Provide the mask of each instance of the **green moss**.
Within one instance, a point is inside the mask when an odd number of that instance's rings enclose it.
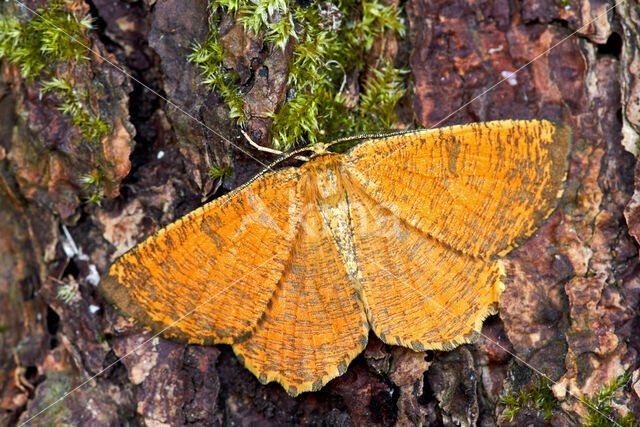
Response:
[[[88,173],[80,176],[79,179],[81,187],[86,198],[86,203],[94,203],[100,205],[104,195],[104,185],[108,179],[104,172],[99,167],[95,167]]]
[[[216,164],[215,164],[210,167],[209,173],[208,173],[211,178],[216,179],[222,179],[231,175],[232,173],[232,168],[228,166],[220,166]]]
[[[91,172],[80,177],[80,183],[85,187],[90,187],[95,185],[100,186],[106,178],[104,172],[99,168],[94,168]]]
[[[635,425],[635,415],[630,412],[621,417],[616,412],[611,403],[617,393],[627,385],[631,376],[630,371],[620,376],[601,388],[597,393],[590,397],[585,395],[582,400],[588,412],[588,416],[584,419],[584,425],[590,427],[600,427],[609,426],[615,423],[622,427],[632,426]]]
[[[391,129],[395,122],[394,107],[405,92],[403,71],[396,68],[388,61],[381,61],[379,68],[364,69],[364,60],[378,38],[389,32],[403,37],[405,29],[399,10],[378,0],[368,1],[345,0],[336,2],[313,3],[305,8],[294,0],[212,0],[211,5],[211,25],[209,37],[204,43],[194,45],[194,53],[188,58],[199,65],[202,75],[202,82],[218,90],[230,111],[230,116],[241,123],[247,119],[238,76],[223,65],[225,53],[218,41],[218,24],[223,13],[234,14],[248,33],[264,34],[266,43],[273,49],[285,49],[288,43],[292,43],[292,59],[289,66],[287,98],[273,115],[273,147],[285,150],[303,141],[313,143],[321,138],[325,141],[360,132]],[[360,87],[348,94],[346,86],[347,75],[358,80]]]
[[[83,189],[84,194],[86,197],[86,202],[90,204],[95,204],[100,205],[102,200],[104,196],[104,175],[102,175],[102,179],[91,182],[95,174],[95,173],[100,170],[96,168],[93,172],[81,176],[80,178]]]
[[[196,63],[200,67],[202,80],[201,83],[218,89],[230,111],[229,115],[240,124],[246,121],[241,92],[237,86],[238,78],[238,74],[225,68],[222,63],[224,56],[222,48],[218,43],[218,33],[217,31],[218,17],[214,14],[211,19],[212,32],[210,31],[208,38],[203,44],[195,43],[193,47],[193,53],[187,58],[192,62]]]
[[[78,288],[77,282],[73,281],[71,283],[67,283],[59,287],[57,293],[57,297],[65,303],[69,305],[78,302],[81,298]]]
[[[66,80],[60,77],[54,77],[42,82],[41,89],[41,93],[54,92],[61,96],[62,101],[58,108],[62,113],[70,117],[73,124],[77,126],[81,131],[84,138],[94,143],[98,143],[105,136],[110,132],[110,125],[95,114],[88,110],[88,95],[74,89],[72,85]]]
[[[614,425],[625,427],[635,425],[635,416],[632,412],[619,417],[611,403],[617,393],[628,384],[631,373],[627,372],[613,380],[610,384],[602,387],[600,391],[592,396],[583,396],[580,400],[585,407],[588,414],[582,423],[587,427],[602,427]],[[508,391],[500,398],[506,407],[502,414],[507,421],[512,421],[518,412],[525,408],[533,409],[547,420],[551,420],[555,411],[559,410],[559,404],[551,390],[549,382],[546,378],[540,377],[538,383],[527,387],[517,392]]]
[[[19,66],[23,77],[32,82],[34,78],[57,62],[72,60],[81,61],[87,59],[84,55],[89,42],[83,31],[91,28],[91,16],[78,17],[65,8],[65,0],[52,0],[46,7],[37,9],[37,16],[27,22],[22,22],[13,16],[0,16],[0,56]]]
[[[75,88],[71,82],[57,74],[58,68],[69,68],[88,59],[85,55],[87,46],[91,44],[86,34],[87,30],[91,28],[91,15],[79,16],[66,6],[67,0],[51,0],[46,6],[37,10],[37,14],[30,20],[24,20],[6,12],[10,7],[5,7],[0,18],[0,58],[18,66],[23,77],[30,83],[37,81],[40,86],[41,93],[55,93],[59,103],[57,107],[63,114],[69,117],[72,123],[80,129],[83,138],[94,145],[99,143],[111,130],[111,126],[89,107],[89,94]],[[90,183],[82,182],[83,187],[89,187],[88,200],[97,202],[101,200],[103,192],[99,178]],[[69,62],[68,66],[60,67],[58,65]]]
[[[90,15],[79,17],[65,7],[65,0],[51,0],[47,6],[39,9],[33,19],[23,22],[13,15],[0,15],[0,58],[18,66],[23,77],[32,83],[37,76],[41,78],[41,93],[54,92],[60,95],[61,102],[58,108],[72,119],[73,124],[79,127],[84,138],[92,142],[99,142],[110,130],[110,125],[88,109],[87,94],[77,92],[69,82],[55,74],[55,65],[63,62],[70,61],[81,62],[87,59],[84,55],[90,43],[84,32],[92,27]]]
[[[384,128],[390,128],[394,125],[395,116],[394,112],[395,106],[404,94],[404,80],[403,75],[407,73],[402,70],[394,68],[389,62],[385,62],[380,70],[373,69],[366,84],[360,100],[361,101],[360,112],[362,115],[360,122],[366,124],[362,131],[369,130],[368,128],[376,128],[378,123]]]
[[[516,416],[518,412],[525,408],[529,408],[535,411],[546,420],[552,420],[554,411],[559,408],[558,402],[551,390],[549,382],[546,377],[539,377],[538,383],[530,385],[517,392],[508,391],[500,397],[506,407],[502,414],[509,422]]]

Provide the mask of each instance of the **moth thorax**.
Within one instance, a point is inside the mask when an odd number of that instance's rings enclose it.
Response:
[[[344,192],[340,170],[341,165],[338,159],[331,155],[330,155],[318,160],[319,160],[313,172],[313,183],[319,202],[324,201],[330,202],[330,200],[341,196]]]

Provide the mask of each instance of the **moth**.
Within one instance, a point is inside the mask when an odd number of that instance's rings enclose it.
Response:
[[[101,282],[102,291],[128,318],[169,339],[192,344],[230,344],[240,360],[263,383],[277,381],[292,395],[318,389],[346,370],[350,362],[365,348],[370,329],[385,343],[421,350],[450,348],[473,341],[487,315],[495,313],[503,287],[504,269],[501,258],[532,234],[554,210],[563,190],[571,141],[571,130],[565,125],[544,120],[505,120],[369,137],[342,155],[329,151],[330,144],[314,146],[309,161],[301,166],[264,172],[234,192],[210,202],[159,231],[115,261]]]

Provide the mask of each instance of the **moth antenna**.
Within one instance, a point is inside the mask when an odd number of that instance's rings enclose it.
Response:
[[[262,146],[254,142],[248,134],[242,129],[239,130],[251,146],[260,151],[278,155],[282,156],[286,158],[291,157],[284,152],[271,148]],[[306,162],[309,161],[309,158],[304,156],[296,156],[295,159]]]

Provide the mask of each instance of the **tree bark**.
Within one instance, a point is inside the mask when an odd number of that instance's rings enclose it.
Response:
[[[628,371],[632,380],[617,392],[612,419],[630,412],[640,415],[640,318],[637,310],[640,297],[640,165],[637,160],[640,125],[640,46],[638,4],[632,0],[615,5],[610,1],[410,0],[403,6],[409,34],[393,50],[394,60],[411,70],[409,92],[398,109],[400,122],[430,127],[500,119],[547,119],[565,122],[573,129],[573,145],[565,191],[557,210],[533,236],[506,257],[507,287],[500,302],[500,314],[486,319],[479,342],[451,350],[418,352],[384,344],[371,333],[367,348],[343,374],[320,391],[291,397],[277,384],[262,385],[237,359],[229,346],[189,346],[158,338],[125,320],[95,287],[115,257],[215,194],[231,190],[259,172],[262,166],[186,115],[185,111],[248,150],[219,98],[198,84],[198,69],[186,60],[194,40],[204,41],[207,34],[207,2],[93,0],[90,13],[101,19],[92,39],[91,60],[62,72],[87,91],[92,104],[113,127],[98,147],[88,148],[68,118],[56,109],[55,94],[40,98],[37,86],[22,79],[16,66],[0,61],[0,425],[29,421],[38,424],[263,425],[543,425],[582,425],[592,409],[582,401]],[[282,102],[290,52],[274,49],[265,56],[262,44],[246,39],[239,54],[248,63],[259,57],[280,87],[259,88],[249,92],[254,115],[248,122],[248,134],[269,137],[270,123],[262,114]],[[529,401],[510,421],[502,413],[509,409],[500,396],[536,389],[542,375],[549,377],[553,403],[549,419]],[[96,166],[107,176],[102,205],[81,203],[85,191],[79,181]],[[206,175],[210,164],[234,164],[234,175],[221,182]],[[110,66],[101,56],[121,66],[129,76]],[[273,160],[268,154],[252,152],[262,162]],[[164,95],[164,101],[143,87],[141,83]],[[2,13],[25,13],[5,7]]]

